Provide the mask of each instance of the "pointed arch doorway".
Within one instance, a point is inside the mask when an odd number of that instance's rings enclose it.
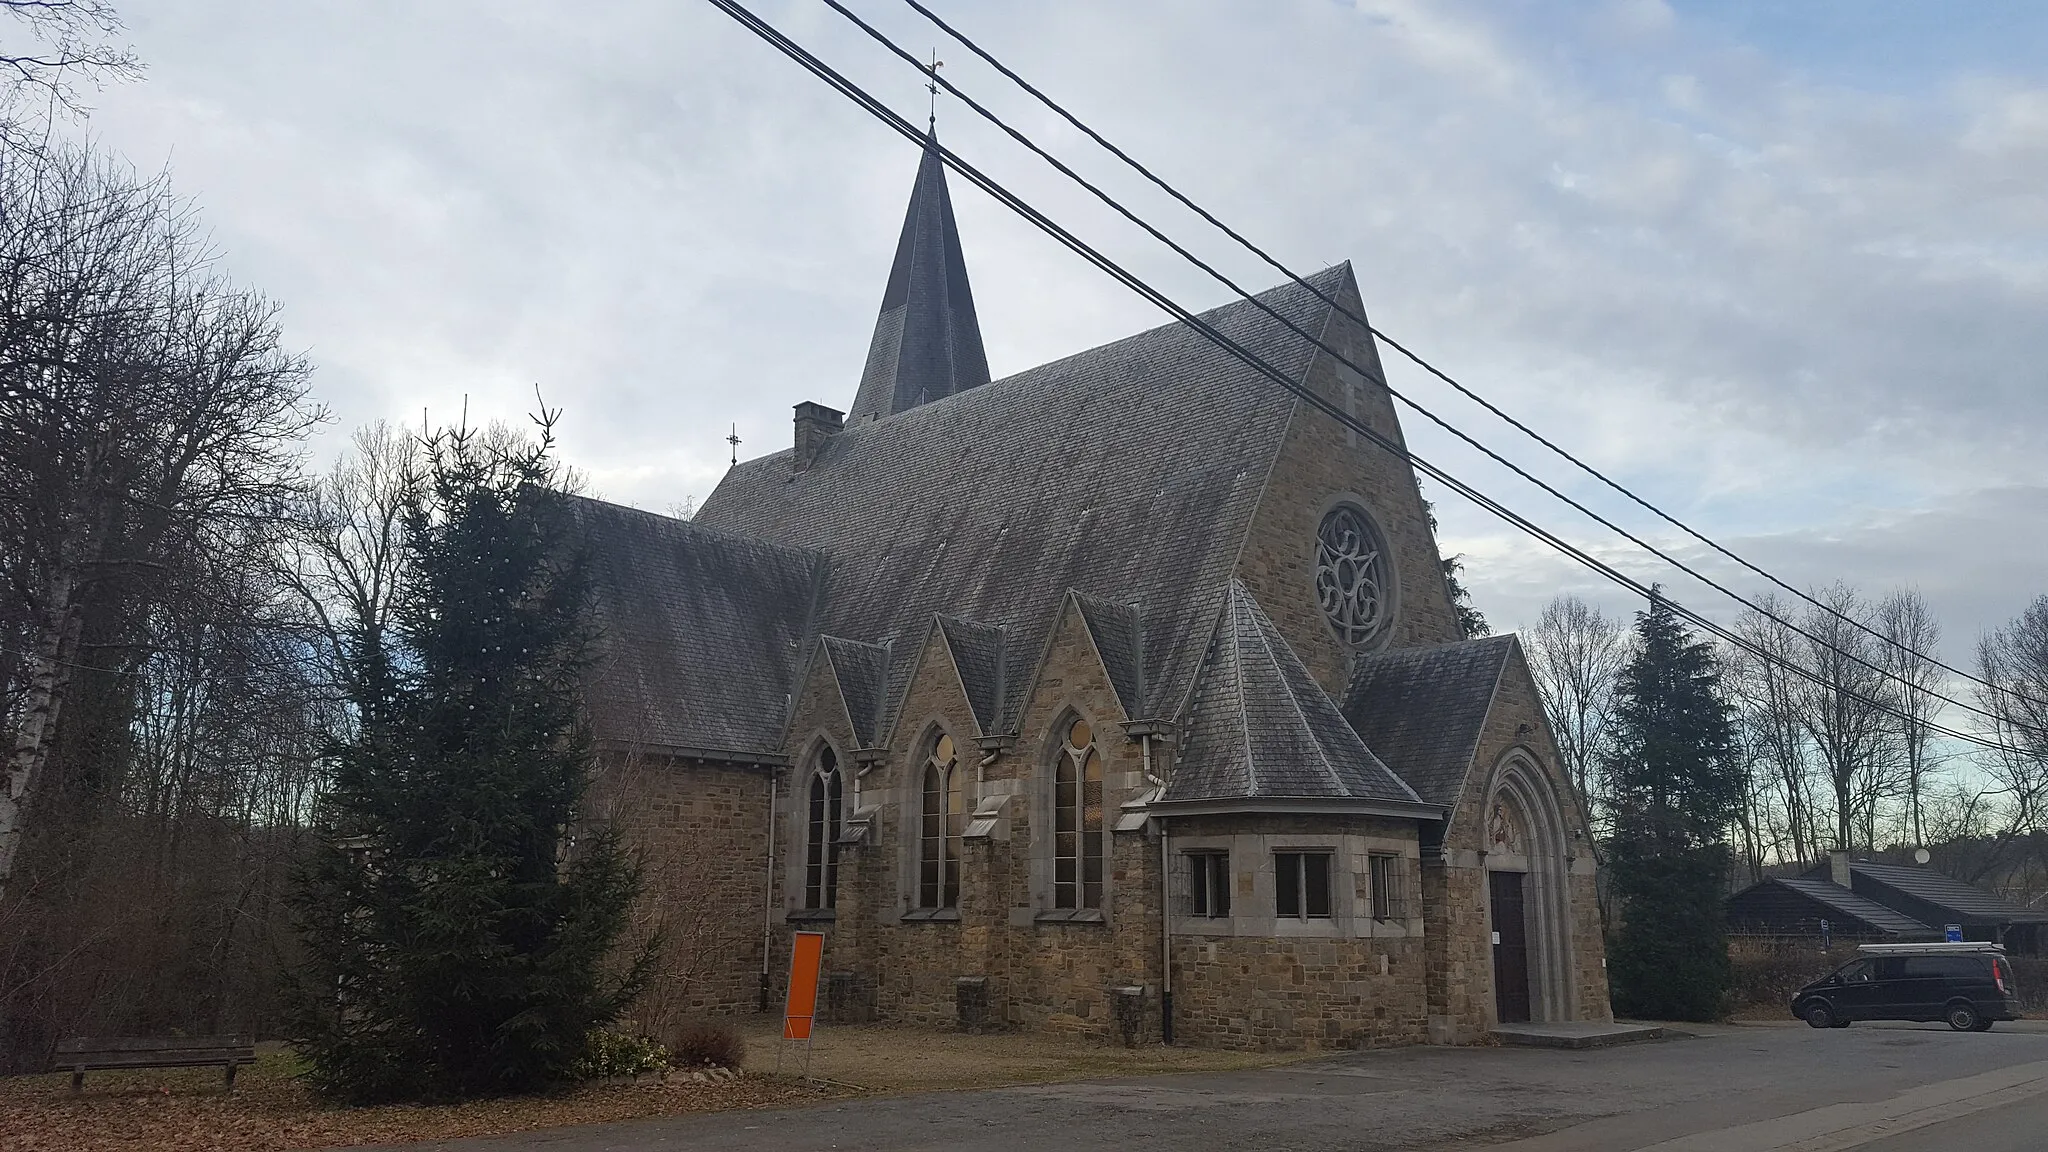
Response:
[[[1506,757],[1496,770],[1486,811],[1485,867],[1496,1024],[1560,1021],[1576,1019],[1570,932],[1572,922],[1565,827],[1558,799],[1549,779],[1525,753],[1518,750]]]

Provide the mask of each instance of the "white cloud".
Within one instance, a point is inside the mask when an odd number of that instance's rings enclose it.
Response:
[[[2028,509],[1994,495],[2036,482],[2047,416],[2048,78],[1962,69],[1920,92],[1815,75],[1777,45],[1741,43],[1659,3],[1508,6],[1384,0],[1096,5],[1058,0],[1031,6],[961,5],[948,16],[1175,182],[1301,269],[1352,258],[1375,320],[1531,422],[1712,532],[1746,540],[1812,580],[1953,582],[1958,613],[1998,613],[2043,585],[2048,533],[2010,528]],[[93,131],[147,168],[170,158],[180,186],[203,201],[229,268],[284,301],[289,332],[321,365],[318,387],[345,426],[376,417],[521,416],[537,383],[568,410],[564,449],[607,495],[655,509],[709,491],[735,423],[750,452],[783,444],[792,402],[851,399],[916,153],[708,6],[626,2],[597,11],[535,1],[431,4],[191,0],[127,12],[150,79],[102,94]],[[959,182],[955,195],[993,368],[1007,373],[1158,322],[1158,315]],[[951,145],[1184,300],[1210,306],[1224,295],[947,100],[940,127]],[[957,49],[941,47],[949,75],[1253,287],[1278,277],[1220,241]],[[1468,510],[1443,507],[1451,546],[1469,551],[1481,603],[1506,620],[1568,578]],[[760,10],[910,115],[923,111],[919,79],[820,6],[783,1]],[[1538,458],[1416,371],[1395,366],[1395,380],[1531,461]],[[1410,421],[1416,444],[1533,509],[1543,504]],[[876,0],[861,10],[918,52],[940,37],[904,7]],[[1592,487],[1545,461],[1539,471],[1588,494]]]

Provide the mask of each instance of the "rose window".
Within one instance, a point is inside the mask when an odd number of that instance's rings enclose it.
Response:
[[[1325,515],[1318,532],[1316,584],[1321,607],[1344,643],[1361,647],[1377,637],[1385,622],[1389,606],[1390,580],[1385,543],[1361,509],[1343,505]]]

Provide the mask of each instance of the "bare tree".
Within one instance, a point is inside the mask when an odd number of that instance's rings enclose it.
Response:
[[[1940,640],[1940,626],[1917,589],[1902,589],[1885,598],[1877,607],[1878,628],[1886,640],[1882,665],[1892,678],[1892,702],[1898,714],[1889,718],[1893,741],[1901,760],[1907,799],[1906,819],[1913,845],[1926,844],[1923,799],[1929,776],[1941,763],[1934,751],[1932,728],[1942,707],[1940,670],[1932,655]]]
[[[2010,623],[1980,638],[1977,648],[1978,677],[1984,684],[1977,689],[1978,705],[1989,717],[1981,722],[1984,734],[1996,747],[1981,763],[1997,786],[1993,792],[2001,802],[1994,856],[1978,870],[1980,875],[1995,866],[2011,843],[2040,829],[2044,800],[2048,800],[2048,595],[2043,595]]]
[[[24,34],[0,46],[0,158],[29,160],[33,166],[43,158],[52,122],[58,117],[86,112],[79,86],[137,78],[144,68],[132,48],[110,42],[124,30],[116,9],[101,0],[0,0],[0,10],[16,18],[15,30]]]
[[[1806,634],[1801,664],[1813,676],[1798,693],[1800,720],[1827,775],[1835,806],[1835,846],[1847,849],[1857,844],[1859,831],[1866,845],[1873,839],[1876,806],[1881,793],[1890,737],[1888,709],[1895,707],[1895,688],[1880,669],[1883,656],[1872,634],[1851,621],[1870,626],[1873,622],[1870,606],[1849,586],[1839,583],[1812,592],[1816,603],[1805,614],[1800,626]]]
[[[1734,629],[1743,644],[1731,646],[1725,661],[1729,672],[1724,682],[1736,707],[1739,738],[1750,773],[1751,811],[1749,822],[1757,842],[1752,851],[1752,864],[1759,869],[1766,860],[1797,861],[1815,858],[1820,850],[1822,821],[1815,798],[1815,776],[1801,710],[1805,681],[1794,671],[1803,655],[1803,641],[1786,622],[1792,610],[1784,600],[1767,594],[1735,621]]]
[[[1598,765],[1606,754],[1616,687],[1628,656],[1627,631],[1623,624],[1576,596],[1564,595],[1552,599],[1527,634],[1526,645],[1530,667],[1569,774],[1591,819],[1596,806]]]
[[[364,667],[360,654],[385,651],[392,603],[398,580],[404,542],[403,510],[424,476],[420,441],[382,420],[355,430],[350,447],[322,477],[306,487],[288,528],[282,577],[312,620],[312,643],[318,648],[326,678],[343,698],[352,698],[354,686],[343,683],[350,670]]]

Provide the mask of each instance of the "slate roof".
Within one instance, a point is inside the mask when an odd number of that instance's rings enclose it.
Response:
[[[820,638],[821,648],[836,681],[860,748],[878,747],[886,694],[889,654],[887,647],[826,636]]]
[[[1142,621],[1136,605],[1116,603],[1075,592],[1075,601],[1126,715],[1134,718],[1144,716],[1143,680]]]
[[[1188,713],[1182,749],[1163,800],[1168,803],[1232,800],[1297,800],[1375,802],[1419,806],[1419,797],[1364,745],[1241,582],[1232,580],[1216,621]]]
[[[1885,888],[1940,911],[1947,921],[1971,925],[1994,924],[2048,924],[2048,911],[2013,905],[1991,891],[1925,868],[1851,860],[1852,882],[1866,894],[1880,901],[1886,900]],[[1807,873],[1809,879],[1829,876],[1828,864]]]
[[[1457,804],[1502,672],[1516,642],[1512,634],[1428,647],[1381,652],[1357,660],[1341,711],[1368,748],[1398,773],[1425,802],[1449,809]]]
[[[989,382],[990,376],[934,129],[928,136],[861,380],[849,418],[854,422],[882,417]]]
[[[799,474],[786,450],[734,466],[698,511],[696,524],[829,555],[818,631],[873,643],[893,641],[890,706],[895,706],[916,647],[940,612],[1005,630],[1006,660],[1037,657],[1068,590],[1138,607],[1140,658],[1119,689],[1139,695],[1137,712],[1158,719],[1185,698],[1268,468],[1280,449],[1294,399],[1186,326],[1174,323],[871,422],[850,424]],[[1208,313],[1206,319],[1286,373],[1299,378],[1310,364],[1314,347],[1242,300]],[[1261,301],[1309,332],[1321,330],[1330,307],[1292,283],[1262,294]],[[1355,294],[1348,263],[1310,278],[1324,295]],[[1004,675],[1000,716],[1015,716],[1027,676]]]
[[[1001,709],[1004,702],[1004,634],[1002,629],[952,617],[940,616],[938,622],[981,734],[989,734],[1002,730],[1003,719]]]
[[[825,572],[823,553],[722,533],[688,522],[586,498],[574,498],[571,507],[582,532],[600,637],[587,698],[593,719],[607,738],[668,748],[779,755],[794,681],[809,640],[809,623]]]
[[[1883,931],[1903,935],[1938,935],[1935,929],[1888,907],[1835,884],[1831,880],[1808,877],[1778,877],[1762,883],[1780,885],[1843,916],[1857,920]]]

